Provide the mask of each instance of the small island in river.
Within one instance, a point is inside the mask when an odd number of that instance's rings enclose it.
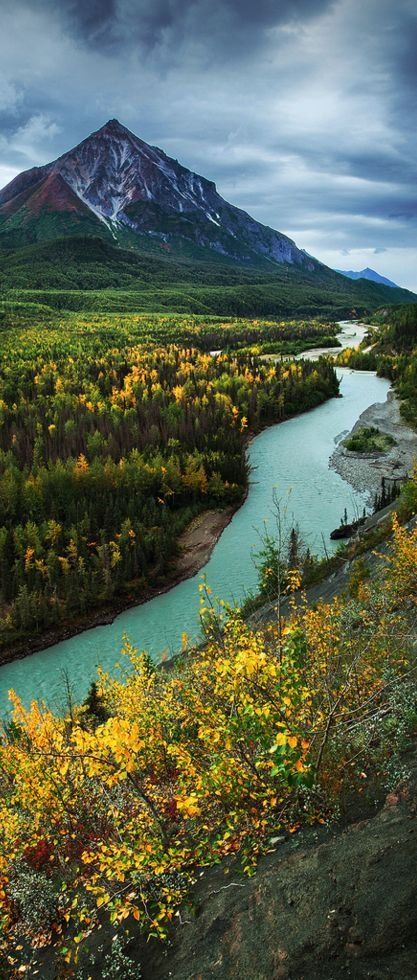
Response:
[[[400,483],[411,475],[414,463],[417,458],[417,432],[401,417],[401,404],[396,392],[389,390],[386,402],[373,404],[362,413],[349,434],[337,446],[331,457],[330,464],[355,490],[368,493],[370,502],[380,490],[382,478],[388,485],[394,481]],[[345,445],[365,428],[374,428],[387,437],[384,450],[376,451],[352,451]]]

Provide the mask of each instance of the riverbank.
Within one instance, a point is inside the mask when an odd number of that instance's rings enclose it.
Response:
[[[249,492],[248,482],[241,496],[234,504],[224,508],[204,511],[193,519],[178,538],[178,555],[171,561],[171,566],[158,585],[142,587],[138,592],[132,591],[125,595],[115,597],[103,606],[75,619],[61,622],[41,634],[19,640],[13,643],[6,649],[0,650],[0,667],[47,649],[97,627],[111,625],[120,614],[133,608],[139,607],[168,592],[181,583],[194,577],[207,564],[222,533],[229,524],[233,516],[242,506],[246,500]],[[245,455],[253,440],[266,430],[282,424],[290,419],[267,422],[256,431],[247,431],[245,441]],[[314,406],[299,414],[306,416],[319,406]]]
[[[233,507],[229,507],[222,511],[207,511],[204,516],[200,515],[185,531],[179,542],[179,554],[172,560],[168,573],[157,578],[152,586],[145,586],[143,582],[129,588],[121,595],[114,597],[98,608],[90,609],[75,619],[68,618],[56,624],[44,632],[30,636],[24,636],[8,642],[0,652],[0,666],[4,666],[29,655],[49,650],[64,641],[75,639],[85,632],[91,632],[97,627],[110,627],[121,614],[126,613],[135,608],[140,608],[171,591],[177,586],[194,577],[208,562],[222,532],[230,522],[232,515],[243,505],[249,489],[249,485],[244,495]],[[168,648],[171,654],[177,648],[178,638],[173,646],[168,632],[167,641],[161,643],[161,650]],[[137,637],[136,643],[149,647],[149,635]],[[185,616],[181,632],[189,631],[189,616]],[[256,433],[247,433],[246,444],[247,450]],[[347,325],[351,330],[351,324],[341,323],[341,338]],[[151,632],[152,640],[160,632],[158,627]],[[224,594],[224,586],[218,592]],[[197,631],[194,625],[193,634]],[[279,423],[271,423],[272,427]]]
[[[250,470],[249,491],[245,502],[237,510],[212,551],[204,571],[213,594],[231,604],[239,605],[257,589],[258,575],[252,557],[259,549],[260,536],[266,524],[272,533],[276,527],[273,499],[277,492],[291,526],[299,526],[312,553],[322,554],[324,541],[331,552],[330,532],[338,523],[346,505],[351,518],[367,503],[363,495],[356,495],[337,473],[328,468],[337,433],[348,431],[362,411],[372,403],[384,401],[390,383],[375,376],[339,369],[342,397],[329,399],[314,410],[296,416],[282,424],[273,425],[248,442],[247,458]],[[99,666],[112,673],[126,635],[135,647],[148,650],[156,662],[170,657],[181,648],[182,636],[186,632],[191,643],[198,642],[200,635],[198,577],[187,577],[182,574],[180,584],[163,589],[166,581],[158,581],[157,594],[143,602],[144,594],[130,590],[121,600],[133,597],[125,609],[108,605],[101,613],[95,630],[93,622],[77,623],[77,636],[72,622],[71,637],[41,646],[38,636],[36,653],[26,644],[0,670],[0,713],[8,708],[8,690],[15,689],[27,705],[34,698],[44,699],[58,708],[62,701],[63,672],[71,683],[74,700],[83,701]],[[31,653],[30,665],[26,661],[26,653]],[[89,609],[90,614],[96,616],[98,611]]]
[[[400,403],[392,388],[388,393],[386,402],[373,404],[362,413],[350,432],[348,438],[363,428],[376,427],[382,433],[392,437],[396,442],[388,451],[367,453],[349,451],[340,442],[330,459],[329,465],[347,482],[357,491],[368,493],[370,504],[375,494],[380,492],[382,477],[389,482],[396,481],[400,483],[411,474],[414,462],[417,458],[417,432],[412,429],[403,421],[400,411]]]
[[[222,533],[229,524],[234,514],[241,508],[248,496],[249,484],[247,484],[242,495],[236,503],[222,509],[215,509],[204,511],[193,519],[178,539],[178,555],[171,561],[171,566],[158,585],[142,587],[136,593],[134,590],[125,595],[115,597],[103,606],[72,620],[64,621],[38,635],[27,637],[12,643],[7,648],[0,650],[0,667],[47,649],[97,627],[111,625],[119,615],[128,610],[142,605],[170,591],[176,586],[193,577],[207,564]],[[267,422],[256,432],[246,432],[245,453],[253,440],[264,431],[281,424],[284,420]],[[300,413],[305,416],[314,411],[315,406]]]
[[[315,361],[324,356],[337,356],[341,350],[351,347],[356,348],[363,342],[368,332],[371,328],[369,324],[363,323],[360,321],[339,321],[341,328],[340,332],[336,336],[338,343],[338,347],[320,348],[308,348],[296,357],[296,360],[307,359]]]
[[[0,667],[41,650],[45,650],[59,642],[69,639],[98,626],[111,625],[119,614],[133,607],[142,605],[150,600],[167,592],[175,586],[197,574],[208,561],[223,531],[227,527],[236,511],[246,498],[246,493],[235,505],[220,509],[204,511],[193,519],[178,540],[179,552],[165,578],[163,585],[153,587],[149,586],[139,594],[132,593],[127,596],[117,597],[109,604],[71,622],[63,622],[41,634],[21,640],[4,650],[0,650]]]

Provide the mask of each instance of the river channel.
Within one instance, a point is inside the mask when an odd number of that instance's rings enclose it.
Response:
[[[257,574],[253,556],[260,544],[260,536],[265,525],[272,534],[275,526],[273,497],[280,499],[281,516],[288,527],[297,526],[312,552],[319,553],[334,548],[329,538],[330,531],[338,525],[346,507],[350,519],[361,513],[366,501],[364,495],[356,492],[329,466],[329,459],[337,442],[349,431],[360,414],[373,403],[385,401],[390,383],[372,373],[339,369],[342,398],[334,398],[313,410],[288,421],[268,428],[251,441],[248,451],[251,475],[248,497],[222,534],[204,570],[205,577],[214,594],[232,602],[240,602],[247,594],[256,589]],[[26,704],[33,698],[41,698],[56,709],[62,705],[64,671],[68,676],[75,700],[84,698],[99,664],[110,672],[119,660],[124,633],[136,647],[148,650],[155,659],[171,654],[180,647],[182,634],[186,632],[192,640],[199,635],[199,592],[201,573],[144,604],[132,608],[118,615],[112,624],[93,628],[44,650],[0,668],[0,716],[8,711],[7,690],[13,688]],[[358,344],[365,331],[350,324],[341,324],[343,346]]]

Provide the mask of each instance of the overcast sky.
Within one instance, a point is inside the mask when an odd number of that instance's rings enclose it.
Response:
[[[333,268],[360,269],[368,265],[405,286],[417,290],[417,0],[255,0],[0,0],[0,187],[28,166],[49,162],[114,116],[145,140],[159,146],[187,166],[214,180],[222,196],[284,233]]]

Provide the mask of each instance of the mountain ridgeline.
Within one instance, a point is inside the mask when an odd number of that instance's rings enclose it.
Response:
[[[353,280],[363,279],[394,288],[399,288],[396,283],[380,274],[376,271],[368,267],[360,271],[346,270],[335,270],[340,274]]]
[[[33,168],[17,176],[0,194],[1,234],[18,245],[53,239],[62,235],[94,234],[112,241],[132,244],[137,236],[155,238],[166,251],[178,239],[249,265],[264,261],[293,264],[312,270],[318,263],[303,252],[288,237],[261,224],[239,209],[229,204],[219,195],[213,182],[190,171],[156,147],[150,146],[113,119],[74,148],[46,166]]]
[[[166,310],[193,313],[282,316],[321,313],[344,316],[354,310],[361,313],[388,303],[415,300],[413,293],[362,280],[354,282],[330,269],[298,247],[289,237],[261,223],[222,198],[212,181],[194,173],[159,149],[142,141],[114,118],[52,163],[20,173],[0,193],[0,287],[4,290],[101,290],[101,298],[83,297],[83,309],[133,309],[157,312]],[[74,309],[74,297],[45,295],[41,302],[57,307]],[[103,294],[110,288],[120,291],[116,299]],[[126,298],[125,290],[134,291],[133,299]]]

